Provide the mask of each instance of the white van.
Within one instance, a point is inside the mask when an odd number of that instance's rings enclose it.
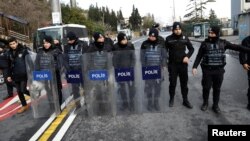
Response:
[[[40,48],[42,47],[43,39],[45,35],[48,35],[53,37],[53,39],[55,39],[59,40],[62,45],[62,48],[64,48],[63,46],[67,44],[67,36],[66,38],[67,33],[71,31],[74,32],[79,39],[80,40],[85,41],[89,44],[88,32],[86,27],[85,25],[73,24],[67,24],[63,25],[58,25],[45,27],[37,29],[37,31],[34,37],[33,46],[33,50],[36,51]]]

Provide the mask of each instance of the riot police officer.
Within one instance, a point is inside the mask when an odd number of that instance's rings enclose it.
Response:
[[[62,103],[62,86],[61,77],[60,73],[63,66],[63,58],[62,53],[59,48],[55,47],[53,43],[53,38],[50,36],[44,36],[43,43],[43,48],[38,51],[37,56],[35,62],[35,70],[51,70],[53,75],[54,73],[55,75],[57,87],[58,101],[60,106]],[[47,94],[52,94],[52,85],[46,82],[45,89],[47,90]],[[56,99],[54,99],[53,100],[51,96],[48,96],[48,97],[50,104],[54,103],[56,101],[52,101]],[[55,64],[51,64],[51,62],[53,63]]]
[[[204,41],[202,42],[195,60],[192,71],[193,75],[197,75],[197,68],[201,61],[201,68],[203,73],[202,77],[203,97],[203,103],[201,107],[201,111],[206,111],[208,107],[209,92],[210,92],[211,87],[213,87],[213,103],[212,110],[216,113],[220,113],[221,111],[218,104],[219,103],[221,86],[224,78],[225,69],[224,68],[226,64],[226,57],[225,53],[226,49],[229,49],[239,51],[245,51],[249,52],[250,48],[248,48],[238,45],[233,44],[225,40],[219,38],[220,34],[220,30],[219,26],[213,26],[209,29],[208,34],[209,32],[208,38]]]
[[[99,32],[96,32],[93,34],[94,42],[90,43],[87,53],[85,54],[86,58],[85,61],[88,61],[84,64],[87,66],[86,68],[89,73],[91,73],[97,71],[106,71],[104,72],[108,74],[109,64],[110,61],[108,61],[109,55],[108,51],[109,52],[113,51],[113,46],[110,42],[106,41],[104,35]],[[109,88],[108,81],[108,76],[105,75],[102,80],[98,79],[101,77],[97,77],[98,81],[91,79],[92,81],[89,82],[87,88],[89,90],[86,90],[88,95],[90,95],[87,97],[94,97],[93,101],[94,100],[96,104],[97,105],[93,106],[94,111],[95,111],[99,112],[96,114],[106,114],[111,110],[109,100],[110,93],[108,91],[108,86]],[[87,99],[88,103],[89,99]]]
[[[85,41],[80,41],[74,32],[68,32],[67,37],[68,43],[64,48],[64,55],[66,59],[65,58],[66,64],[66,68],[68,72],[73,71],[79,71],[80,75],[82,72],[81,59],[81,55],[87,51],[88,45]],[[79,96],[80,98],[80,84],[83,88],[83,82],[78,82],[80,83],[72,83],[72,93],[77,107],[81,106],[80,103]]]
[[[249,85],[248,90],[247,96],[248,98],[248,102],[247,109],[250,110],[250,53],[246,53],[241,51],[239,55],[239,58],[240,62],[243,66],[243,68],[247,71],[248,77],[248,82],[249,80],[248,85]],[[250,48],[250,36],[248,36],[242,40],[242,45],[247,47]]]
[[[133,69],[134,67],[135,62],[135,58],[134,49],[135,51],[134,45],[130,42],[128,42],[127,35],[121,32],[117,35],[118,42],[114,45],[113,60],[113,64],[116,69],[118,68],[122,69],[126,68],[127,70],[128,68]],[[118,82],[118,92],[121,96],[122,104],[121,108],[120,108],[122,111],[128,108],[132,111],[134,110],[134,87],[133,80],[129,80],[131,81],[126,81]],[[127,93],[126,88],[126,84],[128,87],[128,94]],[[127,95],[129,96],[128,98]]]
[[[188,78],[188,67],[189,59],[193,53],[194,49],[190,41],[187,37],[182,34],[182,27],[180,22],[174,22],[173,25],[172,34],[167,37],[165,42],[166,48],[169,53],[169,64],[168,62],[169,80],[170,81],[169,90],[170,98],[169,103],[169,107],[173,107],[174,101],[175,91],[177,80],[178,75],[180,79],[181,91],[183,99],[183,105],[187,107],[188,108],[192,108],[192,106],[189,101],[188,98],[188,84],[187,86]],[[186,47],[188,50],[187,54],[186,51]]]
[[[151,28],[149,32],[148,39],[143,42],[141,46],[141,63],[143,67],[159,66],[161,70],[166,64],[165,59],[165,55],[167,55],[163,52],[165,51],[164,47],[158,39],[159,33],[157,29],[153,28]],[[147,108],[150,112],[151,111],[154,109],[157,111],[161,110],[160,109],[159,103],[159,99],[161,91],[161,83],[162,79],[160,78],[158,79],[149,79],[145,80],[145,87],[144,91],[146,95],[148,100]]]

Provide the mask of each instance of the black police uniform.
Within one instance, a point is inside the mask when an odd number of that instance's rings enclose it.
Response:
[[[119,33],[118,35],[118,42],[114,45],[113,60],[113,64],[115,68],[134,68],[135,62],[135,58],[134,49],[135,51],[134,45],[130,42],[129,41],[126,45],[120,44],[120,42],[125,37],[126,39],[126,35],[122,33]],[[126,110],[124,109],[129,108],[131,111],[134,110],[134,85],[133,81],[126,81],[124,82],[119,82],[118,85],[119,85],[118,92],[121,96],[122,102],[121,110]],[[128,86],[129,92],[128,90],[129,99],[127,96],[126,85],[128,85]],[[119,38],[123,38],[121,39],[119,39]],[[120,37],[121,36],[123,37]]]
[[[213,106],[212,108],[214,112],[219,113],[220,109],[218,105],[220,97],[220,93],[221,87],[223,80],[225,71],[224,67],[226,64],[226,58],[225,53],[226,49],[229,49],[239,51],[248,51],[249,53],[250,47],[249,49],[239,45],[232,44],[229,42],[225,40],[221,39],[209,39],[209,38],[202,42],[195,60],[193,67],[193,69],[196,69],[200,63],[201,61],[201,66],[203,74],[202,78],[203,94],[203,104],[201,108],[203,111],[207,110],[208,106],[209,93],[212,86],[213,88]]]
[[[188,84],[187,86],[188,78],[188,64],[184,63],[183,62],[184,57],[186,57],[190,58],[194,51],[194,49],[190,41],[187,36],[181,35],[177,35],[173,34],[167,37],[166,38],[165,42],[166,48],[169,54],[168,66],[169,76],[169,80],[170,84],[169,87],[169,91],[170,97],[169,106],[172,107],[174,103],[175,90],[177,81],[177,79],[178,75],[180,79],[181,91],[183,99],[183,105],[189,108],[192,108],[192,105],[189,103],[188,98]],[[187,47],[188,53],[185,52]]]
[[[243,64],[247,64],[250,65],[250,53],[242,52],[240,52],[239,57],[240,62],[243,66]],[[249,84],[248,91],[247,95],[248,97],[248,103],[247,107],[249,111],[250,109],[250,71],[246,72],[248,73],[248,86]],[[242,40],[242,45],[247,47],[250,48],[250,36],[247,37]]]
[[[18,44],[17,48],[14,50],[10,48],[9,52],[8,50],[9,56],[9,58],[11,63],[10,72],[8,75],[10,77],[11,77],[15,84],[19,98],[21,102],[22,106],[26,106],[27,104],[25,99],[24,94],[28,94],[29,96],[29,92],[26,88],[27,84],[27,76],[26,69],[25,56],[29,54],[27,48],[28,47],[25,47],[20,44]]]

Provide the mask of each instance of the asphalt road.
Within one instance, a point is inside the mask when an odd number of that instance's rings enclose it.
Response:
[[[167,107],[164,113],[147,113],[130,115],[114,116],[116,117],[108,116],[102,116],[87,118],[81,113],[78,115],[62,140],[67,141],[73,141],[77,140],[92,141],[207,141],[207,135],[208,125],[215,125],[228,124],[232,125],[243,124],[250,124],[250,119],[249,117],[250,113],[246,108],[247,102],[246,95],[248,86],[247,79],[247,75],[239,63],[237,56],[233,55],[227,55],[227,61],[226,72],[224,76],[224,81],[221,90],[221,99],[219,104],[221,108],[222,112],[220,115],[215,114],[211,109],[212,103],[212,91],[210,92],[209,109],[205,112],[201,111],[200,108],[202,101],[201,72],[200,67],[199,67],[197,76],[193,77],[191,71],[192,66],[200,43],[192,42],[195,48],[195,52],[190,60],[189,69],[189,98],[194,107],[192,110],[188,109],[182,106],[182,98],[181,96],[179,82],[177,88],[174,107],[172,108]],[[138,39],[133,42],[138,50],[143,39]],[[166,99],[169,99],[168,94]],[[167,105],[168,101],[166,101]]]
[[[250,112],[246,109],[247,101],[246,96],[248,85],[246,72],[242,68],[236,55],[227,55],[227,59],[226,72],[224,76],[224,80],[221,91],[221,99],[219,104],[221,108],[222,112],[220,115],[215,114],[211,109],[212,103],[212,90],[210,93],[210,108],[205,112],[201,111],[200,108],[202,101],[201,72],[200,67],[198,69],[198,76],[193,77],[191,73],[191,68],[197,52],[200,43],[192,42],[195,48],[195,52],[190,60],[189,69],[189,98],[194,107],[192,110],[188,109],[182,106],[182,100],[179,83],[176,89],[176,94],[174,107],[170,108],[166,106],[164,112],[158,113],[145,113],[114,116],[105,116],[87,117],[81,112],[79,112],[74,121],[64,136],[62,140],[67,141],[130,141],[207,141],[207,126],[211,125],[230,124],[234,125],[241,124],[250,124]],[[0,140],[18,141],[21,140],[29,140],[32,136],[42,125],[47,119],[34,119],[32,116],[32,109],[22,114],[15,115],[10,118],[0,122]],[[139,49],[142,42],[146,37],[133,40],[136,49]],[[169,93],[165,91],[166,95],[166,105],[168,105]],[[163,33],[163,36],[167,36],[170,33]],[[168,91],[168,85],[164,87]],[[7,93],[2,91],[1,91],[1,94]],[[164,81],[168,84],[167,80]]]

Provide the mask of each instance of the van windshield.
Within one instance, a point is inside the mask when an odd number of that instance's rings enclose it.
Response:
[[[41,47],[42,47],[43,43],[44,36],[52,36],[53,39],[56,39],[60,41],[61,42],[62,33],[62,29],[60,28],[48,28],[50,29],[46,29],[38,30],[36,38],[36,44],[38,48]]]
[[[88,37],[88,32],[86,28],[78,27],[64,27],[64,33],[63,31],[64,35],[63,38],[66,38],[68,32],[74,32],[78,38],[84,38]]]

